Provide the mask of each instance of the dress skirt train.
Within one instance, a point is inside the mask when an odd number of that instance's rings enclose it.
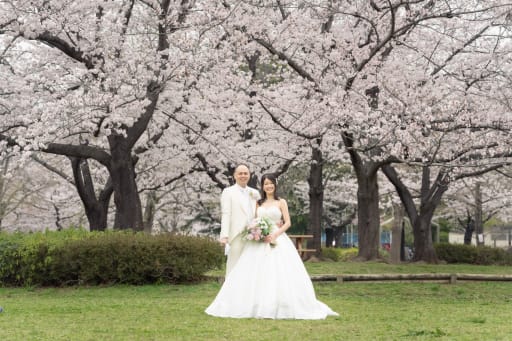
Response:
[[[277,238],[275,246],[258,242],[247,242],[241,255],[235,266],[226,278],[224,283],[216,298],[206,310],[207,314],[220,317],[243,318],[298,319],[324,319],[330,315],[337,316],[338,314],[330,309],[327,305],[317,300],[311,280],[297,251],[291,240],[285,233]]]

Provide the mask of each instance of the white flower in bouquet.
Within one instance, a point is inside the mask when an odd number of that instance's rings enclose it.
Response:
[[[272,231],[276,226],[272,221],[265,217],[260,217],[252,220],[244,231],[244,237],[246,240],[260,242],[264,242],[266,236],[270,235]],[[275,241],[271,243],[270,242],[271,246],[275,246]]]

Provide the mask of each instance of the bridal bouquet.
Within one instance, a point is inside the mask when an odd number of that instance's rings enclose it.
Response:
[[[266,236],[270,235],[275,225],[272,221],[265,217],[260,217],[252,220],[244,231],[243,235],[244,239],[251,241],[264,242]],[[271,246],[275,246],[275,242],[271,242]]]

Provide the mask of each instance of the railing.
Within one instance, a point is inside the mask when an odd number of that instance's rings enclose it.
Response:
[[[459,281],[512,281],[512,275],[471,274],[457,274],[435,273],[420,273],[416,274],[354,274],[332,275],[312,275],[311,278],[314,281],[326,281],[347,282],[387,282],[391,281],[400,282],[441,282],[453,284],[457,283]]]

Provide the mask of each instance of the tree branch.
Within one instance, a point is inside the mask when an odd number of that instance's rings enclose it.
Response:
[[[412,221],[416,220],[418,216],[417,208],[416,208],[412,194],[409,190],[401,180],[397,172],[394,167],[388,164],[381,167],[381,169],[385,175],[388,179],[394,186],[408,215]]]
[[[446,58],[443,64],[439,65],[432,71],[431,76],[435,75],[445,67],[449,61],[450,61],[457,55],[461,52],[468,46],[480,37],[481,37],[484,32],[491,26],[487,25],[481,30],[467,41],[465,42],[463,46],[455,50],[451,55]]]
[[[497,164],[477,171],[464,173],[458,175],[453,179],[458,180],[463,178],[479,176],[489,172],[492,171],[497,170],[505,166],[505,164]]]
[[[202,165],[202,170],[206,172],[206,173],[210,178],[216,185],[216,186],[222,190],[223,189],[227,187],[217,176],[217,175],[220,171],[218,168],[209,164],[203,154],[199,153],[196,153],[195,156],[198,159]]]
[[[287,62],[288,65],[303,78],[315,84],[315,87],[319,88],[318,87],[316,80],[304,69],[299,65],[290,57],[283,52],[276,50],[270,43],[263,40],[264,39],[256,38],[252,37],[252,41],[253,40],[269,51],[271,54],[276,56],[280,59]]]
[[[87,56],[82,52],[72,46],[64,40],[58,37],[53,35],[49,32],[44,32],[33,38],[36,40],[44,43],[52,47],[56,48],[71,58],[83,64],[88,69],[94,69],[95,65],[91,58]]]
[[[261,100],[258,100],[258,102],[264,110],[270,116],[271,120],[284,130],[290,133],[301,137],[310,140],[322,137],[324,133],[319,133],[314,135],[306,134],[302,132],[298,131],[294,131],[288,127],[284,126],[280,120],[265,106]]]
[[[47,146],[42,148],[41,151],[53,154],[64,155],[70,157],[75,157],[85,159],[91,158],[97,161],[109,169],[110,169],[110,155],[102,149],[96,147],[85,145],[59,144],[61,143],[49,143]]]
[[[51,165],[45,161],[39,158],[34,154],[30,155],[31,158],[32,159],[41,165],[45,168],[58,175],[66,181],[72,185],[75,186],[75,184],[73,180],[66,174],[59,169]]]

